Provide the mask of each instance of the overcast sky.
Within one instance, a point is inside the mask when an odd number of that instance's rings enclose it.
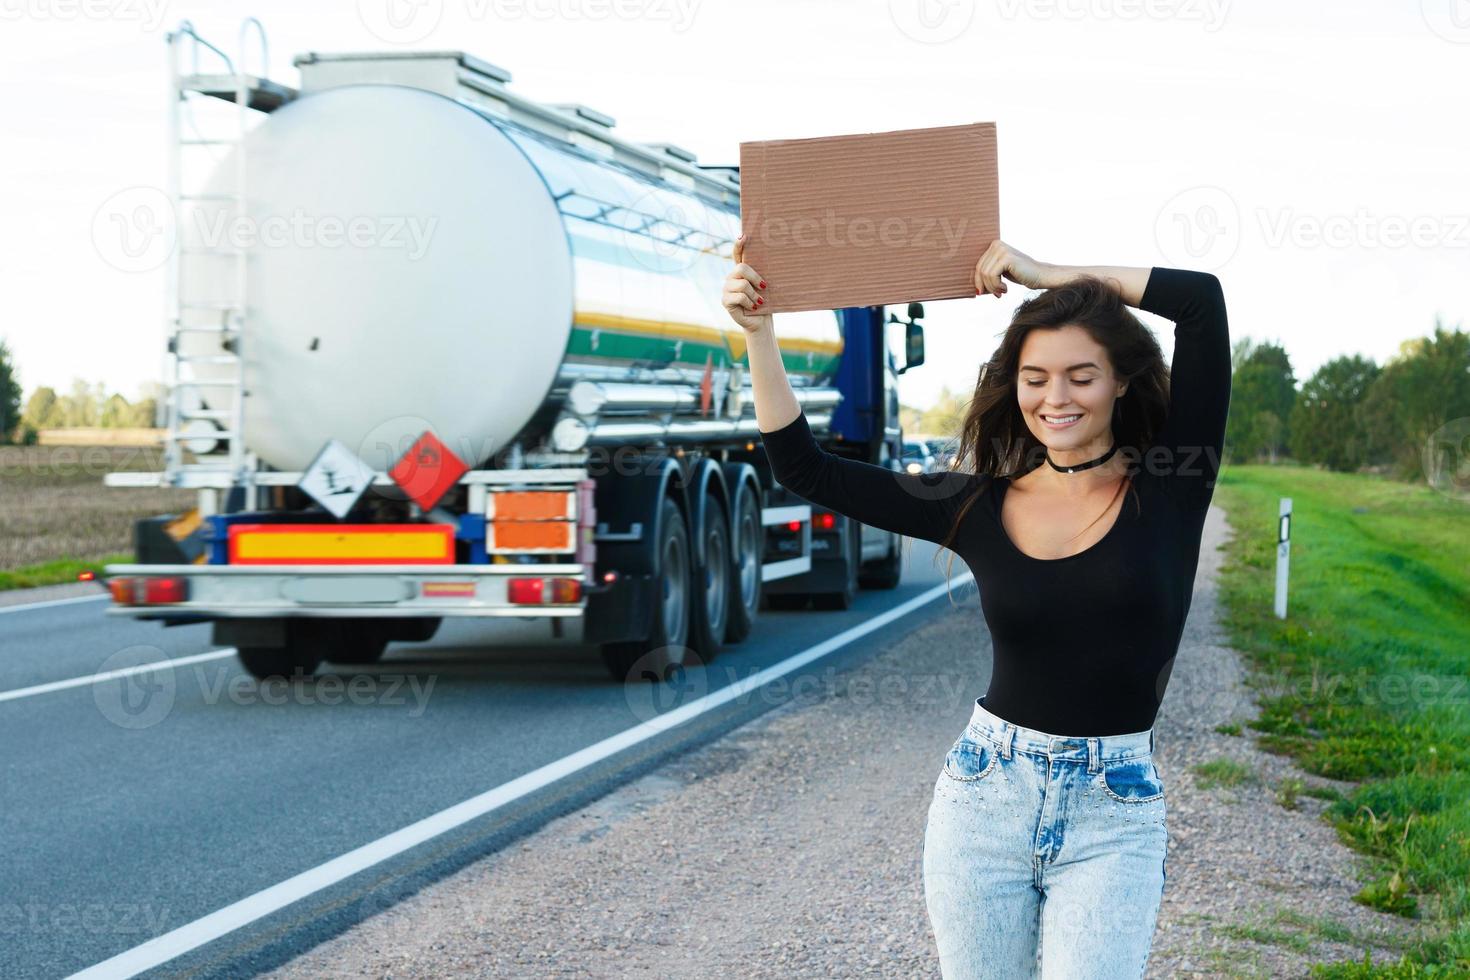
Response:
[[[1002,239],[1040,260],[1072,264],[1165,265],[1214,271],[1224,283],[1233,335],[1284,343],[1301,380],[1332,356],[1359,352],[1382,363],[1404,340],[1470,319],[1470,7],[1468,0],[1349,0],[1329,6],[1297,0],[368,0],[357,2],[182,3],[159,0],[0,0],[0,86],[5,150],[0,155],[0,334],[16,353],[25,390],[83,377],[129,396],[160,372],[164,279],[161,271],[127,272],[110,265],[94,241],[93,220],[119,191],[163,183],[165,160],[165,33],[184,18],[233,53],[240,17],[258,15],[268,30],[273,76],[295,85],[291,57],[306,50],[461,49],[510,70],[514,88],[534,100],[584,102],[613,116],[627,139],[678,143],[707,163],[735,163],[741,140],[815,136],[991,121],[998,125]],[[928,364],[901,379],[904,403],[928,406],[944,385],[967,391],[1025,290],[1013,286],[1008,296],[928,304]],[[1168,353],[1173,341],[1165,322],[1147,317]]]

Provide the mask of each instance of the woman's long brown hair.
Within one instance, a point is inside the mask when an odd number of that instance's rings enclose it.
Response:
[[[1034,329],[1056,329],[1070,325],[1080,326],[1106,350],[1117,379],[1129,382],[1125,393],[1115,401],[1111,429],[1120,454],[1130,461],[1141,460],[1166,420],[1169,401],[1169,375],[1157,339],[1122,300],[1116,285],[1093,276],[1079,276],[1063,285],[1046,290],[1019,305],[995,353],[982,367],[963,420],[953,470],[1014,479],[1045,463],[1045,446],[1029,430],[1019,407],[1017,391],[1018,364],[1025,337]],[[983,480],[961,505],[942,547],[951,548],[963,521],[992,480]],[[1126,477],[1120,484],[1118,493],[1132,489],[1133,462]],[[1116,494],[1103,514],[1111,510]],[[951,549],[949,570],[955,555]]]

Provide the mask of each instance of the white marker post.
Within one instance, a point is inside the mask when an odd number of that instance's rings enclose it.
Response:
[[[1275,613],[1278,619],[1286,618],[1287,589],[1290,551],[1290,521],[1292,509],[1291,498],[1281,498],[1280,504],[1278,528],[1276,589],[1275,594]]]

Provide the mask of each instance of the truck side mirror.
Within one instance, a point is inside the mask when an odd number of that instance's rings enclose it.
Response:
[[[908,304],[907,316],[911,320],[915,320],[924,317],[924,311],[922,303],[918,302],[912,302]]]
[[[922,324],[911,322],[906,327],[906,362],[903,372],[921,365],[925,362],[924,336]]]

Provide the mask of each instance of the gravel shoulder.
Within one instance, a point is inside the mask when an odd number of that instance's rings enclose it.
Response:
[[[838,676],[827,671],[784,706],[542,828],[521,842],[469,866],[386,911],[366,905],[360,924],[267,975],[271,977],[776,977],[939,977],[938,962],[924,904],[920,864],[926,810],[944,757],[989,679],[989,642],[972,585],[955,588],[956,603],[856,670]],[[1218,734],[1214,726],[1256,717],[1240,658],[1224,644],[1216,619],[1215,578],[1229,529],[1221,509],[1210,510],[1190,617],[1159,721],[1156,759],[1168,787],[1170,840],[1166,888],[1148,976],[1303,977],[1314,959],[1395,959],[1392,937],[1409,932],[1408,923],[1353,903],[1357,857],[1318,816],[1325,803],[1302,794],[1295,810],[1276,802],[1275,784],[1294,775],[1308,787],[1334,784],[1253,747],[1249,737]],[[1200,789],[1190,767],[1222,756],[1241,762],[1260,780],[1231,788]]]

